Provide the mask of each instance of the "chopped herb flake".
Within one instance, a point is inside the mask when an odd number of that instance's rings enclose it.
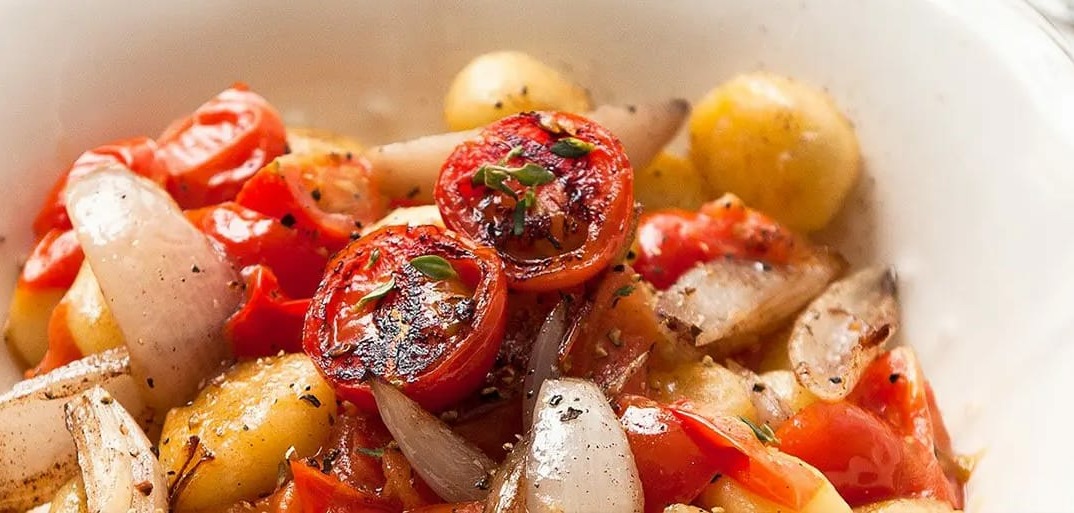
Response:
[[[451,263],[442,257],[435,255],[423,255],[410,260],[409,264],[430,279],[440,281],[458,276]]]
[[[357,306],[361,307],[370,302],[381,299],[394,289],[395,285],[395,281],[394,277],[386,282],[378,286],[364,296],[360,299]]]
[[[384,452],[384,448],[369,448],[361,447],[357,449],[359,453],[370,457],[379,458],[383,456]]]
[[[765,444],[774,444],[778,445],[780,442],[771,427],[766,422],[760,426],[755,424],[745,417],[739,416],[739,419],[747,425],[761,442]]]
[[[557,140],[550,148],[550,151],[555,155],[566,158],[579,158],[587,155],[596,148],[593,144],[574,137],[568,137]]]
[[[380,248],[373,248],[367,261],[364,267],[365,270],[369,270],[379,261],[381,254]]]

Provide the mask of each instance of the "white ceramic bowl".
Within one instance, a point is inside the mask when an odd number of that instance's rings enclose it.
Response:
[[[904,340],[919,349],[961,450],[986,451],[971,491],[971,511],[1060,512],[1074,509],[1067,465],[1074,460],[1074,438],[1068,434],[1074,378],[1074,344],[1066,343],[1074,328],[1074,239],[1074,63],[1039,17],[1019,2],[992,0],[722,0],[637,3],[564,0],[537,2],[328,2],[306,3],[211,0],[136,3],[101,0],[96,2],[6,2],[0,5],[0,154],[5,155],[0,220],[0,304],[5,303],[20,257],[30,246],[29,219],[55,175],[82,150],[117,137],[158,133],[167,121],[188,111],[235,80],[246,81],[280,107],[289,121],[337,129],[374,142],[441,130],[440,103],[451,75],[469,58],[486,50],[512,48],[528,51],[571,73],[602,101],[638,101],[675,95],[693,98],[738,72],[765,68],[826,88],[856,122],[869,172],[831,235],[855,261],[887,261],[899,267],[905,310]]]

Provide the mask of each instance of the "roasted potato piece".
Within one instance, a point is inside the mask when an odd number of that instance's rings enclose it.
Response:
[[[17,358],[24,367],[37,364],[44,356],[48,346],[48,324],[52,311],[64,295],[64,289],[33,289],[22,286],[16,286],[11,299],[8,315],[3,328],[3,338],[13,356]]]
[[[450,130],[464,130],[481,126],[515,113],[537,110],[556,110],[581,113],[591,109],[589,94],[585,89],[573,83],[554,69],[525,53],[513,51],[498,51],[478,56],[465,66],[455,77],[445,99],[444,114],[445,120]]]
[[[757,422],[757,413],[752,401],[744,378],[732,371],[716,363],[709,356],[696,361],[680,364],[670,368],[650,368],[649,383],[655,400],[666,403],[682,400],[690,401],[694,405],[697,412],[708,417],[727,415],[744,417]]]
[[[858,176],[861,162],[857,138],[851,125],[825,93],[779,75],[761,72],[739,76],[716,88],[697,104],[689,123],[691,155],[694,164],[716,192],[733,192],[750,204],[797,230],[814,231],[824,227],[838,211]]]
[[[678,208],[692,211],[697,209],[705,202],[713,197],[703,176],[697,172],[689,160],[667,152],[661,152],[646,168],[635,171],[635,200],[639,202],[647,209]]]
[[[300,127],[287,127],[286,132],[287,147],[292,154],[302,155],[322,153],[348,153],[359,154],[364,148],[359,142],[350,137],[319,129]]]
[[[720,507],[726,513],[851,513],[851,509],[834,488],[820,472],[793,456],[780,453],[780,456],[809,469],[824,481],[824,485],[806,505],[798,510],[792,510],[761,497],[744,488],[737,482],[727,477],[721,477],[704,489],[696,502],[703,507],[709,509]]]
[[[326,437],[337,413],[336,399],[330,386],[323,380],[310,360],[302,353],[240,363],[210,382],[189,405],[171,410],[166,417],[159,447],[160,460],[168,475],[169,485],[174,491],[173,504],[176,512],[200,511],[229,505],[241,500],[252,500],[275,489],[279,465],[291,446],[296,457],[312,456]]]
[[[943,502],[930,499],[898,499],[871,504],[854,509],[854,513],[957,513],[961,510],[955,510],[949,505]]]
[[[445,227],[439,211],[435,205],[421,205],[419,206],[397,208],[381,219],[370,225],[363,228],[362,233],[364,235],[386,226],[399,225],[415,226],[424,225],[432,225]]]
[[[124,337],[109,308],[95,276],[87,263],[83,263],[74,282],[61,301],[65,306],[64,312],[68,329],[72,339],[83,355],[95,354],[113,348],[118,347],[124,343]]]

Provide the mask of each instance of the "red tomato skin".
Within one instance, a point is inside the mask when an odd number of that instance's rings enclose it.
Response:
[[[707,454],[684,429],[679,418],[652,400],[636,395],[619,396],[616,402],[621,424],[625,431],[638,469],[643,491],[646,513],[661,513],[669,504],[682,503],[691,503],[711,481],[719,471],[721,462]]]
[[[386,203],[376,188],[375,181],[369,180],[363,181],[369,188],[362,203],[362,208],[352,214],[333,213],[322,210],[302,180],[301,175],[320,166],[327,167],[333,166],[353,169],[354,173],[369,174],[368,161],[352,155],[326,154],[293,159],[289,158],[277,159],[256,173],[243,187],[235,201],[246,207],[283,221],[318,246],[326,248],[329,253],[335,253],[360,236],[361,228],[383,217],[387,212]]]
[[[632,264],[637,272],[658,289],[667,289],[684,273],[696,265],[724,257],[759,260],[772,264],[786,264],[803,244],[799,237],[767,216],[745,206],[737,197],[727,195],[702,206],[697,213],[678,209],[660,210],[645,214],[640,218],[636,241],[638,248],[636,260]]]
[[[146,136],[115,141],[85,152],[77,158],[70,168],[57,181],[49,192],[43,205],[32,223],[35,236],[42,237],[51,229],[67,230],[73,227],[66,211],[65,191],[68,183],[102,166],[118,164],[161,185],[165,183],[167,173],[162,163],[156,157],[157,144]]]
[[[558,112],[545,113],[531,112],[508,117],[487,126],[480,136],[457,147],[444,164],[434,191],[435,201],[447,226],[499,251],[512,289],[535,292],[560,290],[581,284],[596,275],[622,254],[634,220],[633,172],[620,142],[604,128],[580,116]],[[481,204],[487,197],[503,194],[473,183],[473,175],[482,165],[500,163],[516,146],[524,149],[522,157],[514,157],[510,165],[521,164],[522,160],[540,165],[556,174],[557,180],[537,188],[538,205],[545,199],[575,210],[570,216],[588,221],[584,242],[578,248],[562,251],[553,257],[527,258],[514,255],[505,248],[514,240],[501,224],[512,223],[509,215],[490,220]],[[593,144],[595,148],[585,156],[574,159],[562,158],[552,153],[549,147],[567,133],[554,134],[542,126],[549,121],[560,125],[573,127],[572,136]],[[524,188],[513,186],[520,195]],[[497,229],[502,235],[492,235]],[[526,224],[527,233],[533,228]]]
[[[75,279],[84,259],[84,255],[77,238],[73,230],[50,229],[39,241],[25,263],[19,277],[17,286],[33,290],[52,289],[64,289],[69,288]]]
[[[935,467],[942,467],[937,456],[952,456],[953,452],[950,436],[935,401],[934,395],[915,354],[909,346],[902,346],[881,354],[869,365],[858,384],[846,399],[884,420],[899,436],[913,438],[920,447],[908,446],[908,451],[922,454],[920,466],[920,480],[926,482],[918,487],[933,489],[933,494],[941,500],[946,500],[957,508],[961,508],[964,501],[963,486],[954,475],[948,476],[948,487],[934,482]]]
[[[186,211],[186,216],[195,226],[222,246],[225,252],[239,269],[260,264],[270,268],[279,282],[279,287],[285,294],[294,298],[307,298],[312,296],[323,274],[328,258],[324,250],[316,247],[295,229],[286,227],[278,220],[233,202],[226,202],[221,204],[194,210]]]
[[[369,234],[350,245],[334,257],[307,313],[303,331],[303,348],[342,398],[370,411],[375,411],[376,406],[367,383],[367,366],[359,355],[330,356],[331,350],[337,343],[334,324],[344,308],[352,315],[376,309],[382,300],[369,304],[360,312],[355,312],[347,302],[346,297],[360,298],[387,281],[387,276],[419,255],[452,253],[446,257],[454,262],[461,279],[472,284],[475,307],[467,334],[445,350],[443,357],[408,376],[379,376],[399,384],[404,393],[427,409],[436,411],[449,405],[480,387],[493,364],[505,330],[507,285],[500,260],[492,249],[475,246],[436,226],[388,226]],[[374,248],[378,250],[378,258],[370,265]]]
[[[720,473],[730,477],[752,492],[779,504],[798,510],[805,506],[816,494],[824,484],[822,480],[806,469],[772,451],[760,442],[753,432],[739,417],[729,417],[707,418],[693,412],[688,402],[668,408],[671,412],[679,418],[685,431],[714,458],[721,462]]]
[[[244,85],[238,84],[221,93],[198,108],[189,116],[176,120],[160,135],[157,156],[169,170],[168,190],[183,208],[196,208],[233,199],[247,179],[286,150],[286,140],[284,124],[275,109],[261,96],[248,90]]]
[[[292,460],[290,464],[294,485],[294,502],[300,506],[301,513],[388,513],[396,511],[391,505],[377,495],[359,490],[349,486],[330,474],[326,474],[304,462]]]
[[[283,293],[275,275],[271,269],[262,265],[246,267],[242,273],[246,284],[245,300],[241,308],[226,321],[224,329],[225,338],[231,342],[233,352],[237,358],[250,358],[275,355],[280,352],[300,352],[304,317],[310,303],[309,299],[291,299]]]

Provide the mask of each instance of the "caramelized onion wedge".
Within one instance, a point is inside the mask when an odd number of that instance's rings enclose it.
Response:
[[[66,423],[77,449],[77,459],[84,485],[88,511],[96,513],[152,513],[168,510],[167,486],[163,469],[152,451],[152,445],[133,418],[113,397],[100,387],[93,387],[65,405]]]
[[[567,332],[567,300],[561,300],[549,314],[539,331],[534,341],[531,352],[523,385],[523,426],[529,425],[537,402],[537,394],[546,379],[558,378],[560,374],[559,363],[561,347]]]
[[[370,148],[363,153],[384,192],[391,198],[407,197],[420,203],[431,203],[433,188],[443,163],[459,144],[479,134],[479,129],[426,136],[411,140]],[[667,101],[626,107],[618,106],[602,106],[584,115],[606,128],[621,141],[634,169],[643,169],[676,134],[690,111],[689,103],[681,98]]]
[[[77,472],[75,464],[75,448],[64,425],[63,405],[74,396],[93,386],[102,386],[136,415],[145,415],[143,402],[137,385],[130,375],[129,359],[125,349],[115,349],[81,359],[37,377],[17,383],[13,389],[0,397],[0,507],[0,511],[20,511],[49,500],[55,491]]]
[[[750,369],[739,364],[733,360],[727,360],[727,367],[742,377],[747,388],[750,392],[750,400],[754,407],[760,422],[769,426],[774,430],[778,428],[795,413],[791,405],[765,382],[760,376]]]
[[[239,276],[215,249],[207,238],[190,223],[167,193],[156,185],[120,166],[109,166],[87,175],[69,185],[67,209],[89,264],[124,336],[130,354],[133,374],[142,386],[148,400],[160,418],[171,407],[188,401],[198,389],[199,382],[214,373],[228,356],[228,344],[220,338],[224,322],[235,310],[241,299]]]
[[[371,386],[378,410],[386,426],[413,468],[439,496],[449,502],[464,502],[481,500],[485,498],[489,478],[496,469],[496,464],[481,451],[453,431],[439,419],[426,411],[396,388],[376,379]]]
[[[531,441],[529,435],[517,443],[508,454],[495,475],[491,483],[484,507],[484,513],[526,513],[526,488],[525,473],[527,457],[531,448]]]
[[[884,344],[899,327],[899,314],[894,273],[889,268],[873,267],[857,272],[833,284],[799,315],[792,330],[788,345],[788,354],[794,371],[802,385],[822,400],[837,401],[845,397],[857,383],[863,371],[882,349]]]
[[[532,442],[526,464],[526,508],[529,513],[569,512],[574,513],[642,513],[643,497],[639,475],[625,433],[600,388],[591,382],[577,379],[551,379],[545,381],[540,391],[531,434]]]
[[[758,262],[733,259],[720,259],[695,267],[681,276],[678,281],[660,295],[657,305],[658,312],[670,320],[669,324],[681,332],[694,336],[694,343],[699,346],[717,343],[716,352],[725,355],[739,350],[753,341],[748,336],[765,333],[788,319],[824,290],[825,286],[842,271],[844,264],[841,258],[824,250],[819,250],[802,260],[792,264],[772,266]]]

